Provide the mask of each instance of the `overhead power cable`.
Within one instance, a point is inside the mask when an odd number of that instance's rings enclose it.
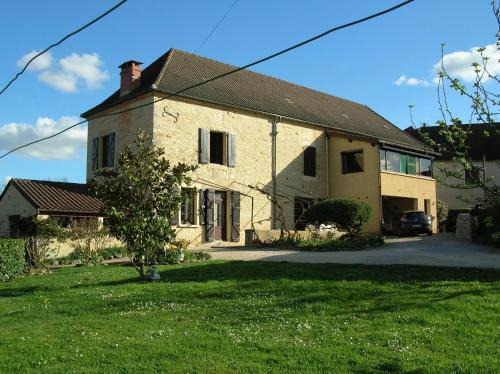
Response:
[[[365,17],[330,29],[324,32],[292,46],[243,66],[236,68],[224,73],[203,81],[192,85],[161,98],[148,103],[143,104],[119,111],[103,114],[94,118],[95,119],[113,116],[145,107],[181,94],[192,89],[209,83],[222,78],[254,66],[279,56],[317,40],[329,34],[367,21],[381,16],[396,10],[415,1],[416,0],[407,0],[403,2],[384,10]],[[0,156],[1,159],[18,150],[55,137],[71,129],[87,122],[87,120],[83,120],[60,131],[51,135],[14,148],[11,150]]]
[[[108,10],[81,27],[74,31],[68,34],[58,41],[50,45],[42,51],[38,53],[30,59],[18,73],[0,90],[0,95],[4,93],[14,81],[16,81],[26,70],[31,63],[36,59],[54,47],[58,46],[71,37],[79,33],[89,27],[103,18],[121,6],[129,0],[122,0],[114,6]]]
[[[203,41],[198,47],[196,50],[196,52],[200,50],[206,43],[215,32],[222,23],[226,18],[234,7],[239,1],[240,0],[234,0],[233,2],[222,17],[221,18],[215,25]]]

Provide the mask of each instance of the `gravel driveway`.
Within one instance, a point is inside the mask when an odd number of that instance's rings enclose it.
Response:
[[[397,264],[404,264],[461,267],[495,268],[500,269],[500,249],[476,244],[469,241],[456,239],[452,234],[438,234],[430,237],[426,236],[416,237],[391,238],[386,240],[386,245],[381,248],[357,251],[323,252],[308,252],[292,250],[251,248],[241,247],[207,249],[214,259],[254,261],[261,261],[317,263],[334,263],[380,265]]]

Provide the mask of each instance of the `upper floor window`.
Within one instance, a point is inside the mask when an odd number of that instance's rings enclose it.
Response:
[[[314,147],[307,147],[304,151],[304,175],[307,176],[315,177],[316,175],[316,148]]]
[[[219,164],[224,165],[224,134],[220,132],[210,131],[210,163]]]
[[[208,163],[224,165],[231,167],[236,167],[236,138],[235,134],[228,133],[217,131],[211,131],[204,128],[199,128],[199,162],[203,164],[208,164]]]
[[[383,170],[412,175],[432,176],[432,161],[429,159],[406,153],[381,149],[380,152],[380,168]]]
[[[364,171],[363,152],[362,150],[357,150],[359,151],[342,152],[342,170],[343,174],[362,172]]]
[[[114,167],[115,145],[115,134],[114,132],[105,136],[93,138],[92,143],[92,156],[91,158],[92,170],[96,170],[100,167]]]
[[[102,137],[102,167],[113,167],[114,165],[115,143],[115,133],[112,133]]]

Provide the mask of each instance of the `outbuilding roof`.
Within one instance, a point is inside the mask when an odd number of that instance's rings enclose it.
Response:
[[[39,214],[49,214],[93,216],[98,216],[102,207],[101,201],[90,193],[88,185],[76,183],[60,182],[36,180],[20,179],[11,179],[4,191],[0,197],[1,200],[8,188],[12,186],[16,188],[39,212]]]
[[[242,70],[238,72],[186,91],[179,96],[227,106],[261,112],[301,121],[320,126],[335,131],[368,137],[398,146],[424,151],[431,151],[426,146],[406,133],[365,105],[361,104],[248,70]],[[175,49],[171,49],[142,71],[140,82],[133,91],[121,98],[119,89],[97,106],[82,114],[86,118],[142,94],[153,91],[171,94],[237,68],[231,65]]]

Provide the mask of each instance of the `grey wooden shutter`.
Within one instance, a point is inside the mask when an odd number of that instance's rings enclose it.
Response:
[[[203,226],[204,225],[206,224],[206,218],[205,220],[206,214],[206,191],[204,190],[200,190],[199,193],[199,224]]]
[[[232,211],[231,218],[232,216],[231,229],[231,237],[232,241],[237,242],[240,240],[240,193],[232,190],[231,195],[232,207]]]
[[[210,162],[209,149],[210,143],[209,145],[210,140],[209,139],[210,133],[209,135],[209,130],[205,128],[200,128],[199,131],[199,162],[202,164],[207,164]]]
[[[95,138],[93,138],[92,145],[92,160],[91,158],[92,166],[92,170],[96,170],[98,168],[98,164],[99,154],[98,156],[99,150],[99,138],[97,137]]]
[[[115,146],[115,134],[113,131],[108,137],[108,154],[109,166],[113,167],[114,166]]]
[[[229,132],[228,137],[228,143],[227,141],[228,149],[228,166],[231,167],[235,167],[236,165],[236,135]]]
[[[214,241],[214,210],[215,190],[209,190],[204,191],[206,192],[205,201],[205,223],[206,241],[210,242]]]

